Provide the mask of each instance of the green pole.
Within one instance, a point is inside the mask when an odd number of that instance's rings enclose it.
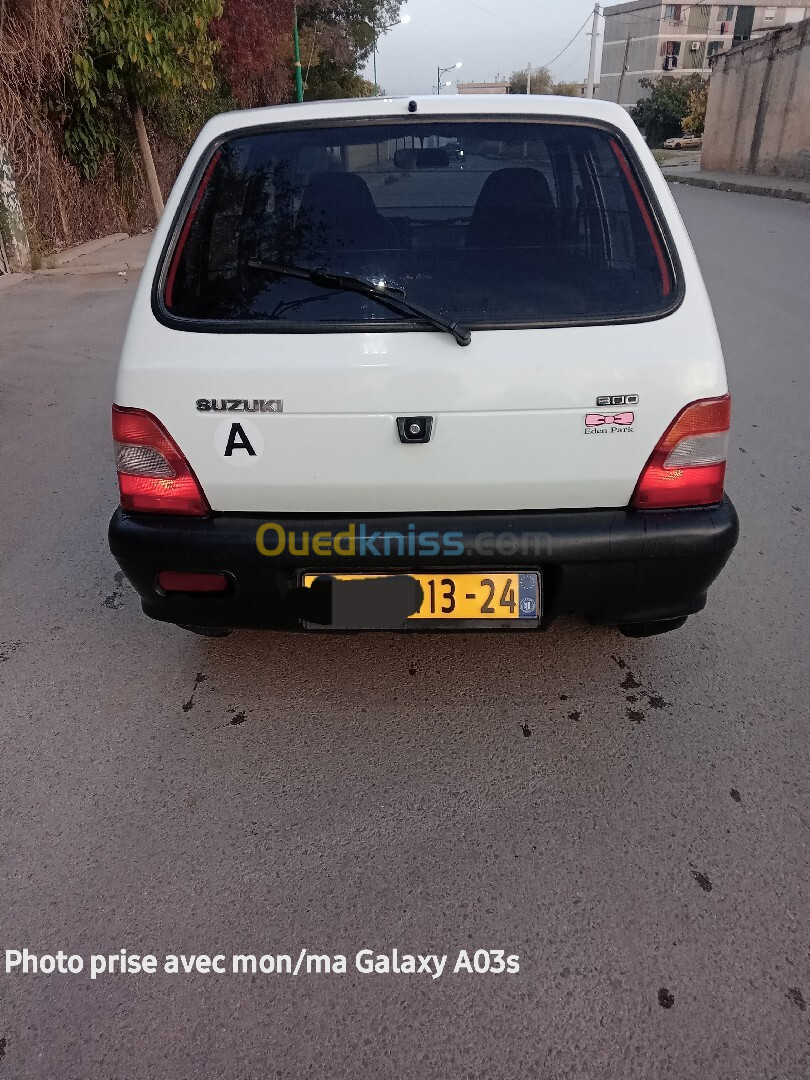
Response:
[[[297,5],[294,9],[294,51],[295,71],[296,101],[301,103],[304,99],[302,73],[297,15]]]

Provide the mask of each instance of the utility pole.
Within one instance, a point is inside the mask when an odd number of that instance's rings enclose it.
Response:
[[[707,25],[706,36],[704,42],[701,66],[701,76],[708,65],[709,67],[708,58],[708,53],[709,41],[711,30],[711,18],[709,18]]]
[[[293,33],[294,53],[295,71],[296,101],[300,103],[304,100],[299,38],[297,12],[297,5],[294,6],[294,29]]]
[[[595,3],[594,8],[591,37],[589,66],[585,94],[585,98],[593,98],[594,92],[596,53],[600,8],[599,3]]]
[[[531,90],[532,67],[531,62],[528,62],[527,67],[527,87],[526,94],[530,96]]]
[[[625,48],[616,102],[621,105],[621,94],[625,73],[627,69],[630,43],[631,41],[629,28],[628,26],[628,31]]]

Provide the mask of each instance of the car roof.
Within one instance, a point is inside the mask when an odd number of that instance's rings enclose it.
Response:
[[[635,130],[635,126],[625,109],[615,103],[591,99],[551,95],[425,95],[421,96],[383,97],[330,100],[282,105],[223,113],[210,119],[201,132],[201,137],[209,141],[237,130],[270,125],[369,119],[397,119],[452,118],[547,117],[602,121],[626,131]]]

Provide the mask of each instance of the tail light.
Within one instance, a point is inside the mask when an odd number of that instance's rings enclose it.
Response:
[[[196,477],[181,451],[166,430],[154,416],[146,411],[113,406],[112,423],[121,505],[126,510],[193,516],[204,516],[211,511]]]
[[[664,508],[709,505],[720,501],[723,493],[731,410],[730,395],[696,401],[684,408],[664,433],[641,474],[630,505],[639,509]]]

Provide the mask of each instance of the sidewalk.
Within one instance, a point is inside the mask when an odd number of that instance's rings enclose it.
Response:
[[[150,232],[130,236],[124,233],[114,234],[63,251],[47,260],[50,267],[36,272],[41,275],[83,274],[88,273],[117,273],[142,269],[154,233]]]
[[[36,277],[95,274],[124,274],[142,269],[154,234],[150,232],[132,235],[121,233],[100,238],[65,250],[46,259],[46,267],[35,272],[6,274],[0,275],[0,291]]]
[[[772,176],[755,175],[737,172],[703,171],[698,164],[690,165],[670,166],[665,163],[660,168],[669,183],[679,183],[724,191],[759,195],[810,203],[810,181]]]

